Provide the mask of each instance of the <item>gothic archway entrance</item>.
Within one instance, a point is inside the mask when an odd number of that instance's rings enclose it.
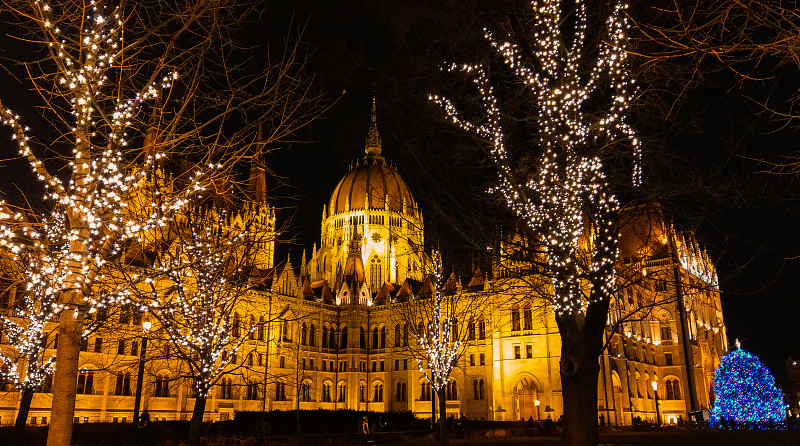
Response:
[[[527,420],[531,418],[534,420],[540,420],[539,408],[540,402],[538,398],[538,391],[536,383],[531,378],[523,378],[516,386],[514,390],[515,397],[516,415],[516,420]]]

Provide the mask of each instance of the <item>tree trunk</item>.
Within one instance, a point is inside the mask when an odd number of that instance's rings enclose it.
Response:
[[[432,392],[431,397],[431,415],[432,413],[431,422],[431,432],[435,432],[436,422],[436,402],[437,396],[436,392]]]
[[[57,359],[53,376],[53,392],[51,416],[51,420],[48,431],[47,446],[70,446],[71,441],[76,395],[76,390],[81,338],[84,316],[83,311],[66,309],[59,316]]]
[[[564,405],[563,444],[570,446],[578,446],[597,445],[599,440],[597,425],[597,392],[599,369],[597,362],[597,356],[574,352],[566,355],[562,347],[561,372],[563,401]]]
[[[448,445],[448,428],[447,423],[446,404],[446,400],[445,387],[443,387],[437,391],[439,403],[439,426],[440,444],[444,445]]]
[[[26,387],[22,390],[19,409],[15,423],[13,435],[14,440],[19,444],[27,444],[25,436],[25,428],[33,396],[34,396],[34,390]]]
[[[589,446],[598,444],[598,381],[600,369],[599,359],[603,346],[603,336],[608,308],[608,302],[590,303],[585,314],[556,315],[556,321],[558,325],[562,344],[560,370],[564,411],[562,444],[569,446]]]
[[[190,429],[189,446],[199,446],[201,435],[207,397],[208,396],[196,397],[190,424]]]

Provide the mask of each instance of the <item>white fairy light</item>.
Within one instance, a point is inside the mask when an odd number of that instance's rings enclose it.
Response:
[[[619,203],[611,192],[604,173],[603,159],[596,150],[585,150],[599,143],[597,138],[626,139],[632,145],[633,157],[632,182],[637,187],[641,182],[641,145],[626,119],[626,113],[636,90],[628,69],[628,56],[625,48],[629,26],[625,12],[628,4],[618,1],[606,21],[606,35],[595,56],[590,55],[586,38],[587,17],[585,1],[578,1],[575,9],[562,14],[562,2],[558,0],[531,1],[534,15],[531,50],[536,66],[524,57],[516,44],[499,40],[486,30],[486,37],[536,99],[541,149],[538,172],[520,185],[506,151],[499,104],[484,67],[480,65],[453,65],[448,69],[468,74],[476,85],[485,113],[485,119],[477,124],[462,118],[454,104],[448,98],[432,95],[428,98],[438,104],[453,123],[491,142],[491,154],[499,170],[498,184],[490,190],[504,197],[510,209],[526,222],[531,229],[542,235],[553,277],[555,311],[561,314],[584,312],[592,299],[608,299],[612,295],[618,235],[614,229]],[[599,118],[586,112],[590,101],[597,101],[601,91],[612,96]],[[562,15],[575,13],[573,31],[567,31]],[[593,288],[587,296],[586,284]]]
[[[3,324],[7,337],[13,339],[19,355],[29,357],[39,348],[45,320],[52,320],[63,310],[73,311],[78,318],[82,312],[92,314],[114,305],[136,305],[141,311],[153,308],[152,303],[139,299],[131,289],[140,285],[146,276],[118,284],[102,280],[108,260],[124,252],[127,241],[145,239],[147,234],[168,224],[173,216],[190,202],[189,194],[204,190],[202,181],[216,166],[201,171],[190,177],[185,193],[158,194],[159,199],[141,201],[152,196],[152,189],[170,190],[156,162],[165,156],[153,147],[134,168],[124,152],[129,135],[139,130],[133,125],[144,103],[154,99],[177,80],[177,72],[158,73],[161,80],[140,87],[140,92],[128,98],[120,97],[121,90],[107,80],[120,77],[123,22],[118,8],[108,8],[92,1],[92,13],[83,24],[84,29],[69,29],[69,25],[53,17],[53,8],[45,2],[34,1],[34,17],[43,28],[44,43],[55,63],[54,84],[71,109],[71,132],[64,136],[74,147],[66,162],[69,179],[65,181],[49,171],[30,146],[29,129],[22,124],[18,115],[0,103],[0,122],[10,128],[20,155],[27,160],[34,174],[45,186],[44,200],[53,207],[39,225],[29,224],[20,213],[3,212],[4,219],[0,223],[0,247],[17,262],[24,261],[23,278],[34,306],[25,305]],[[23,378],[10,378],[18,385],[38,386],[52,369],[53,358],[29,360]],[[2,358],[8,370],[18,374],[17,366]]]
[[[455,317],[453,304],[449,303],[441,290],[443,284],[441,271],[442,267],[439,253],[434,251],[432,258],[433,278],[434,276],[433,292],[429,306],[427,328],[421,333],[415,333],[416,340],[422,352],[422,357],[415,357],[420,371],[429,381],[433,390],[438,391],[446,387],[449,381],[449,377],[456,364],[462,344],[461,338],[454,339],[453,332],[458,329],[454,324]]]

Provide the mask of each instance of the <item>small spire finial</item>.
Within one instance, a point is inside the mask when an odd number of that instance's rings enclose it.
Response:
[[[372,107],[371,121],[367,137],[365,151],[368,157],[376,157],[381,155],[381,141],[377,126],[376,103],[375,95],[373,96]]]

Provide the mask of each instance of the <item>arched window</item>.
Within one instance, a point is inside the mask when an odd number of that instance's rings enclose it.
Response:
[[[380,349],[384,349],[386,345],[386,328],[387,327],[383,326],[380,331]]]
[[[382,266],[381,260],[378,255],[374,255],[370,262],[370,284],[372,285],[372,289],[377,290],[383,285]]]
[[[323,326],[322,333],[322,348],[328,348],[328,328],[327,326]]]
[[[636,394],[638,398],[642,398],[641,388],[642,386],[641,376],[638,370],[635,374],[635,382],[634,384],[636,388]]]
[[[394,346],[396,347],[400,347],[401,345],[401,328],[400,324],[396,324],[398,325],[395,325],[394,336]]]
[[[347,326],[343,326],[341,330],[340,343],[340,348],[345,350],[348,346],[348,330]]]
[[[115,395],[131,396],[131,374],[129,373],[117,372],[116,378]],[[49,378],[52,375],[48,375]]]
[[[530,304],[529,304],[524,307],[523,312],[523,316],[524,330],[531,330],[532,328],[532,312]]]
[[[220,382],[219,387],[220,385],[219,399],[233,399],[233,391],[232,380],[229,378],[223,378]]]
[[[431,399],[431,387],[430,382],[426,380],[426,381],[421,382],[421,389],[420,400],[423,401],[430,401]]]
[[[159,373],[156,377],[155,385],[154,390],[154,397],[169,397],[169,383],[170,377],[168,373]]]
[[[302,323],[301,332],[301,345],[307,345],[307,326],[305,322]]]
[[[667,379],[665,382],[665,386],[666,394],[665,399],[670,400],[677,400],[681,399],[681,390],[679,382],[677,379]]]
[[[278,401],[286,401],[285,384],[285,383],[280,382],[276,382],[275,385],[275,400]]]
[[[520,320],[519,307],[516,303],[515,305],[513,305],[511,309],[512,331],[517,331],[521,330]]]
[[[313,347],[316,343],[315,344],[316,329],[315,325],[312,323],[310,324],[309,335],[309,345]]]
[[[372,343],[372,348],[375,349],[379,348],[378,329],[379,328],[375,327],[373,328]]]
[[[342,402],[342,403],[346,402],[346,383],[341,381],[338,385],[338,397],[337,402]]]
[[[425,335],[424,325],[423,322],[419,322],[417,327],[417,331],[416,336],[418,340],[423,339]]]
[[[256,323],[255,316],[251,314],[250,317],[250,324],[248,332],[248,335],[250,340],[255,340],[256,338]]]
[[[483,378],[479,382],[479,399],[481,400],[485,399],[484,394],[484,387],[485,387]]]
[[[366,402],[366,383],[362,381],[359,385],[359,401],[362,402]]]
[[[291,341],[291,337],[289,328],[289,324],[288,320],[284,320],[282,323],[282,340],[285,342],[289,342]]]
[[[448,382],[446,388],[446,399],[449,400],[456,400],[458,399],[457,390],[457,385],[455,380]]]
[[[240,317],[238,313],[235,313],[233,319],[232,336],[236,338],[240,337]]]
[[[404,324],[404,335],[403,333],[404,339],[403,337],[404,346],[408,346],[409,336],[409,329],[408,324]]]
[[[300,402],[312,402],[311,395],[311,386],[312,384],[310,380],[304,380],[301,385],[300,392]]]
[[[671,400],[675,399],[674,396],[674,390],[672,384],[672,380],[666,380],[665,383],[665,395],[662,395],[662,398],[666,400]]]
[[[473,382],[473,399],[478,400],[479,398],[479,389],[478,391],[479,381],[476,379],[474,379]]]
[[[254,381],[249,381],[247,385],[246,394],[246,400],[259,400],[259,386],[258,382]]]
[[[329,332],[329,347],[333,349],[337,346],[335,335],[336,327],[332,325]]]
[[[360,332],[359,345],[361,349],[366,349],[366,331],[364,326],[360,327]]]
[[[476,336],[476,332],[475,323],[473,319],[470,319],[468,323],[468,340],[473,341],[471,340],[475,340]]]
[[[478,340],[482,340],[486,338],[485,323],[485,318],[481,317],[478,322]]]
[[[404,382],[397,382],[396,385],[396,391],[395,400],[399,402],[407,401],[407,395],[406,391],[407,391],[406,383]]]
[[[322,394],[322,402],[332,402],[331,393],[331,387],[332,387],[330,382],[325,382],[323,383]]]
[[[265,338],[265,325],[264,318],[262,315],[259,319],[258,332],[258,340],[264,340]]]
[[[458,322],[457,318],[452,318],[451,323],[451,339],[452,343],[457,341],[459,337]]]
[[[374,395],[373,402],[382,402],[383,400],[383,384],[380,382],[376,382],[374,385]]]

